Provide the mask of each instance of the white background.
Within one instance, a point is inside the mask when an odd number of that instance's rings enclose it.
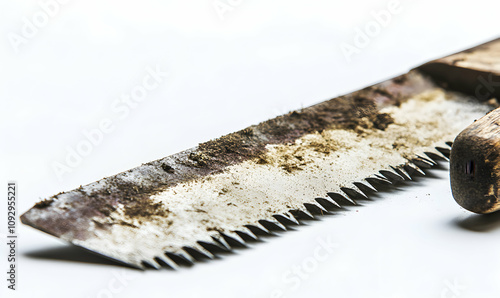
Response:
[[[355,54],[347,60],[341,49],[342,42],[354,45],[355,33],[375,21],[374,14],[387,9],[388,1],[308,1],[220,0],[233,8],[220,16],[210,0],[174,1],[71,1],[57,6],[57,11],[17,48],[11,41],[13,34],[21,36],[25,17],[29,22],[43,11],[38,1],[9,1],[0,2],[0,100],[1,184],[14,179],[19,185],[18,212],[24,212],[40,199],[171,154],[286,112],[350,92],[405,72],[422,63],[498,37],[499,1],[401,1],[399,12]],[[341,297],[497,297],[500,292],[500,219],[498,215],[480,217],[469,214],[454,203],[450,193],[446,170],[434,170],[432,178],[402,185],[395,191],[381,194],[372,202],[284,234],[217,260],[174,271],[167,270],[140,272],[109,264],[29,227],[19,226],[18,290],[14,293],[6,288],[6,274],[0,274],[2,297],[270,297],[336,296]],[[96,128],[103,119],[111,119],[114,128],[71,171],[58,176],[53,168],[55,162],[64,163],[69,150],[85,140],[82,131]],[[143,82],[147,66],[169,72],[164,81],[122,119],[112,108],[113,102]],[[319,246],[318,238],[338,245],[321,261],[311,261]],[[307,265],[307,274],[289,281],[293,267]],[[6,245],[1,244],[0,272],[7,271]],[[0,225],[5,225],[6,186],[1,205]]]

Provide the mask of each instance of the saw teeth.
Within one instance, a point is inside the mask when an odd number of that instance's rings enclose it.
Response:
[[[313,201],[315,202],[311,203],[311,204],[320,209],[322,213],[322,214],[329,213],[327,209],[326,211],[326,208],[325,208],[315,200]]]
[[[208,259],[214,259],[214,255],[210,252],[197,243],[194,247],[190,247],[186,246],[182,249],[187,252],[194,260],[198,261],[202,261]]]
[[[223,246],[214,241],[215,242],[212,242],[198,241],[198,244],[202,246],[202,247],[210,252],[215,255],[218,254],[226,253],[228,252],[227,248],[226,248]]]
[[[337,210],[342,208],[339,204],[332,199],[330,198],[325,198],[317,197],[319,198],[314,199],[326,209],[326,210],[331,211]]]
[[[193,249],[197,250],[200,253],[205,257],[209,259],[214,259],[215,257],[215,255],[211,252],[203,247],[203,246],[198,243],[196,243],[193,247]]]
[[[268,230],[259,223],[256,225],[246,225],[245,227],[249,229],[252,233],[258,237],[261,236],[268,236],[271,234],[269,230]]]
[[[388,179],[384,176],[379,173],[375,174],[374,173],[374,177],[382,180],[386,182],[387,184],[392,185],[393,183]]]
[[[305,208],[312,214],[315,215],[323,215],[328,211],[320,205],[319,204],[317,205],[313,203],[304,203]]]
[[[263,219],[265,220],[259,220],[258,222],[264,227],[271,232],[277,231],[276,232],[286,231],[286,227],[274,219],[274,221]]]
[[[449,160],[451,152],[452,151],[448,148],[438,147],[436,147],[437,152],[438,151]]]
[[[345,187],[341,187],[341,189],[346,195],[347,196],[355,202],[357,200],[364,200],[368,199],[366,195],[364,193],[356,191],[355,189]]]
[[[229,244],[231,248],[243,248],[247,247],[246,243],[245,242],[236,232],[232,232],[226,233],[221,232],[221,234],[225,241]]]
[[[298,220],[289,212],[285,212],[283,215],[287,217],[291,220],[297,225],[299,225],[300,224]]]
[[[219,234],[215,235],[212,236],[212,239],[224,249],[227,251],[231,250],[231,246],[227,243],[221,233],[219,231]]]
[[[427,158],[417,155],[417,157],[411,160],[413,163],[422,168],[428,169],[436,165],[437,164],[433,161]]]
[[[234,231],[238,236],[246,242],[253,242],[258,241],[258,237],[247,227],[244,227],[239,230]]]
[[[162,257],[159,256],[154,258],[154,262],[150,262],[158,265],[159,266],[154,268],[157,269],[161,269],[162,267],[166,267],[174,270],[178,270],[179,268],[178,264],[172,259],[168,256]]]
[[[193,259],[191,255],[190,255],[184,251],[180,251],[180,252],[174,254],[177,255],[179,257],[182,262],[181,264],[188,266],[190,266],[194,265],[195,260]]]
[[[275,214],[277,215],[273,215],[273,217],[286,227],[291,226],[295,226],[299,225],[298,221],[294,218],[292,216],[293,220],[288,216],[281,214]]]
[[[272,217],[273,218],[267,219],[265,220],[279,227],[282,231],[286,231],[287,230],[286,226],[279,222],[276,218]]]
[[[251,232],[252,236],[250,236],[250,233],[248,233],[240,231],[235,231],[240,237],[242,239],[246,242],[253,242],[258,241],[258,238],[252,233]]]
[[[435,153],[426,151],[422,157],[434,163],[434,166],[438,164],[439,161],[444,160],[446,160],[441,156],[440,156],[439,152]]]
[[[304,206],[304,209],[298,209],[290,210],[289,212],[298,220],[314,220],[315,218]]]
[[[130,264],[132,267],[143,271],[148,269],[149,268],[146,263],[143,262],[145,261],[142,261],[138,264]]]
[[[315,218],[313,214],[308,211],[310,210],[306,210],[308,209],[303,205],[301,207],[296,210],[299,210],[299,214],[304,214],[309,218],[314,220]]]
[[[453,144],[453,142],[446,142],[447,145],[451,148]]]
[[[393,183],[394,183],[405,180],[403,176],[399,175],[397,172],[393,171],[385,170],[380,170],[379,173]]]
[[[368,200],[368,198],[367,194],[366,194],[359,188],[358,188],[357,184],[359,183],[353,183],[352,186],[347,188],[347,189],[351,189],[360,194],[361,195],[360,199],[363,200]]]
[[[144,260],[140,263],[142,263],[143,268],[147,268],[154,269],[158,270],[161,269],[161,265],[159,264],[154,260],[148,261]],[[176,265],[173,265],[175,266],[171,268],[175,268]]]
[[[429,158],[437,162],[442,161],[449,161],[449,158],[441,153],[440,151],[436,149],[436,152],[424,152]]]
[[[362,192],[367,196],[373,193],[377,192],[377,190],[372,186],[368,183],[360,182],[354,182],[353,184]]]
[[[404,165],[404,167],[408,173],[412,176],[416,175],[417,173],[421,175],[421,176],[425,176],[426,175],[424,171],[418,167],[418,166],[411,162],[408,162],[408,163]]]
[[[252,226],[254,226],[260,229],[266,233],[267,235],[271,235],[273,234],[271,230],[268,229],[264,226],[258,221],[257,222],[257,223]]]
[[[318,202],[318,203],[326,201],[327,205],[327,206],[332,205],[333,205],[332,208],[335,209],[342,208],[337,202],[327,195],[326,197],[318,197],[314,199]],[[326,207],[322,204],[321,205],[328,210],[330,210],[330,209]]]
[[[338,205],[343,206],[348,206],[357,205],[357,203],[349,198],[339,193],[333,192],[328,192],[327,195],[335,201]]]
[[[373,187],[378,190],[381,190],[392,184],[390,181],[383,177],[375,176],[377,177],[369,177],[364,179]]]
[[[315,220],[315,219],[314,215],[310,213],[304,205],[300,205],[298,208],[287,211],[299,222],[300,225],[300,221],[305,220]]]
[[[404,169],[404,166],[399,166],[395,167],[391,166],[391,168],[407,181],[411,181],[412,179],[408,172]]]

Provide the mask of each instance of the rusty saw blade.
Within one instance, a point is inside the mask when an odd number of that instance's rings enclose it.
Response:
[[[485,100],[499,95],[495,83],[499,81],[500,39],[475,48],[428,63],[405,74],[358,91],[289,113],[202,144],[195,147],[78,188],[74,190],[60,193],[38,203],[21,217],[23,223],[79,246],[137,268],[169,266],[174,268],[179,264],[190,263],[245,244],[275,230],[286,230],[290,226],[322,214],[339,210],[342,206],[355,204],[384,185],[390,185],[400,180],[411,180],[413,175],[423,175],[425,168],[435,166],[438,159],[448,159],[451,142],[461,130],[497,105],[494,101],[480,102],[475,97]]]

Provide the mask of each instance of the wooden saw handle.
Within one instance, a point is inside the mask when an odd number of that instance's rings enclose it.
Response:
[[[450,176],[452,193],[457,203],[466,209],[478,213],[489,213],[500,210],[500,110],[496,109],[475,122],[458,135],[451,149],[450,164]],[[453,89],[469,94],[480,100],[484,101],[494,98],[500,99],[500,38],[467,50],[420,65],[419,70],[429,75],[438,83]]]
[[[473,123],[459,134],[456,138],[452,146],[450,157],[450,178],[452,193],[456,202],[464,208],[473,212],[483,214],[494,212],[500,209],[500,108],[497,108]]]

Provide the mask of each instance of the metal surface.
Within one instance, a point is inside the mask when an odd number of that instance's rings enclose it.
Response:
[[[327,212],[333,212],[366,197],[371,191],[424,173],[423,169],[436,165],[435,159],[447,157],[450,147],[445,142],[450,141],[465,127],[491,109],[491,105],[480,103],[469,96],[439,86],[417,69],[409,73],[353,93],[281,116],[168,157],[148,163],[127,171],[68,192],[58,194],[37,204],[21,217],[24,223],[79,246],[138,268],[167,266],[174,267],[223,252],[276,230],[280,231],[305,219],[310,219]]]

